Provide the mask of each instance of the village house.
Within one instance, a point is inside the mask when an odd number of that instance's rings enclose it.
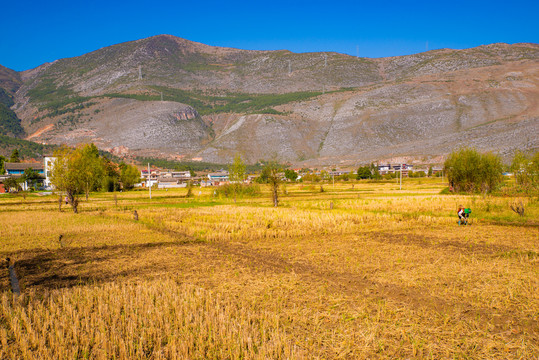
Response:
[[[188,180],[192,178],[191,173],[190,171],[171,171],[168,173],[172,178],[176,178]]]
[[[6,162],[4,164],[5,174],[7,177],[20,178],[24,174],[25,170],[30,169],[36,172],[41,176],[44,177],[44,167],[42,163],[14,163]],[[26,182],[21,183],[21,187],[24,191],[28,190],[29,184]]]
[[[161,177],[157,179],[157,184],[159,189],[178,188],[184,188],[188,185],[187,184],[186,182],[182,182],[179,178],[167,177]]]
[[[350,171],[340,170],[336,170],[334,171],[330,171],[329,174],[331,176],[339,176],[346,175],[350,174]]]
[[[42,163],[15,163],[5,162],[4,167],[6,175],[17,176],[21,176],[27,169],[31,168],[43,177],[45,175],[44,171],[44,167]]]
[[[216,186],[224,184],[229,182],[229,172],[225,170],[220,170],[219,172],[211,173],[208,174],[208,179],[211,185]]]
[[[391,173],[397,173],[400,177],[401,165],[402,167],[402,176],[404,177],[408,177],[409,171],[413,171],[413,165],[407,164],[393,164],[395,165],[387,164],[381,164],[383,165],[378,165],[378,171],[380,175],[385,175]]]

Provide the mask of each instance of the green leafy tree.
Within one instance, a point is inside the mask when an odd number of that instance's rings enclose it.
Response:
[[[53,164],[50,178],[52,183],[56,189],[66,194],[67,201],[71,206],[74,213],[78,213],[78,206],[79,202],[78,195],[83,191],[85,186],[81,172],[76,165],[79,160],[80,152],[76,152],[74,149],[64,146],[53,153],[56,159]]]
[[[13,163],[18,163],[20,162],[19,153],[18,149],[14,149],[10,157],[10,162]]]
[[[368,179],[372,178],[371,168],[368,166],[361,166],[363,167],[359,167],[357,173],[357,178],[358,180],[363,179]]]
[[[291,181],[296,181],[298,177],[298,175],[294,170],[290,169],[286,169],[284,173],[285,173],[285,177]]]
[[[379,172],[378,167],[378,166],[372,163],[370,165],[371,179],[375,179],[377,180],[382,179],[382,177]]]
[[[119,186],[120,172],[117,165],[110,160],[102,156],[101,160],[103,167],[104,171],[104,175],[102,179],[101,185],[103,190],[106,191],[111,192],[119,190]]]
[[[233,182],[242,183],[246,178],[246,173],[245,175],[246,167],[242,159],[240,154],[236,154],[234,158],[233,163],[229,168],[229,178],[231,182]]]
[[[86,144],[76,148],[73,159],[73,167],[77,169],[84,185],[84,190],[87,201],[90,193],[89,192],[97,189],[97,187],[102,181],[104,174],[103,164],[100,158],[98,148],[93,144]]]
[[[519,151],[515,153],[510,168],[511,172],[513,172],[517,185],[525,190],[529,190],[539,188],[539,152],[537,152],[532,156],[531,156]]]
[[[233,193],[234,202],[236,202],[237,195],[246,177],[245,174],[246,167],[242,159],[240,154],[236,154],[234,158],[233,163],[229,168],[229,178],[231,182],[231,189]]]
[[[121,163],[119,167],[120,169],[120,180],[123,189],[132,189],[134,186],[134,184],[140,181],[140,172],[136,166],[123,163]]]
[[[26,168],[20,179],[21,182],[26,182],[27,186],[30,187],[36,187],[38,182],[44,178],[36,171],[31,168]]]
[[[0,175],[5,173],[5,171],[4,164],[6,159],[5,157],[0,155]]]
[[[471,148],[462,148],[451,153],[444,164],[444,168],[447,175],[450,186],[454,191],[479,192],[490,192],[497,188],[503,179],[502,174],[503,166],[500,157],[490,153],[482,154]]]
[[[428,174],[427,174],[429,178],[432,177],[433,173],[433,169],[432,166],[429,166],[428,170]]]
[[[6,188],[8,192],[14,191],[18,191],[20,189],[20,185],[16,178],[12,177],[10,177],[4,180],[4,185]]]

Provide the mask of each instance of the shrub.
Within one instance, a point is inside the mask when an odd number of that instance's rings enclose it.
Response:
[[[226,197],[234,197],[235,195],[241,197],[252,197],[257,196],[261,194],[261,190],[259,184],[253,184],[247,185],[236,183],[230,183],[232,184],[227,184],[219,186],[215,190],[216,195]]]
[[[459,192],[463,191],[468,192],[490,192],[496,189],[502,181],[503,175],[502,176],[503,167],[500,157],[491,153],[483,154],[472,148],[463,148],[451,153],[444,164],[450,186],[453,191]]]

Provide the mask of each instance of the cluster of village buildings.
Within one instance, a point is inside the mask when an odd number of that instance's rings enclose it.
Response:
[[[212,172],[198,176],[192,176],[191,171],[184,171],[166,170],[157,168],[141,169],[141,182],[134,186],[141,187],[156,186],[161,189],[186,187],[189,183],[203,187],[210,186],[218,186],[224,184],[229,183],[229,172],[223,169],[217,172]],[[30,168],[39,174],[43,179],[42,184],[42,188],[48,190],[52,189],[50,178],[51,171],[54,160],[54,156],[45,156],[43,162],[39,163],[35,162],[31,163],[12,163],[8,162],[4,163],[5,174],[0,174],[0,193],[5,193],[4,181],[9,177],[19,178],[23,175],[24,171]],[[378,166],[378,170],[381,175],[393,173],[400,173],[402,168],[402,176],[407,177],[410,171],[414,170],[412,165],[406,164],[383,164]],[[339,170],[326,172],[331,177],[335,177],[345,175],[354,176],[355,171]],[[321,175],[322,171],[314,170],[294,169],[299,175],[298,179],[307,174]],[[250,182],[259,175],[253,174],[249,174],[247,178],[246,182]],[[433,173],[441,172],[441,167],[433,167]],[[21,183],[21,188],[26,191],[29,184]],[[429,171],[426,169],[418,169],[414,171]]]

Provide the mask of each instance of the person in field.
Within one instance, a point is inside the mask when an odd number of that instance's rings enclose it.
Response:
[[[459,225],[463,224],[467,225],[468,223],[469,214],[471,213],[471,209],[469,208],[465,208],[461,205],[460,204],[457,213],[457,214],[459,218]]]
[[[460,221],[464,220],[465,218],[465,214],[464,210],[465,210],[463,206],[461,205],[459,205],[457,213],[459,220]]]

